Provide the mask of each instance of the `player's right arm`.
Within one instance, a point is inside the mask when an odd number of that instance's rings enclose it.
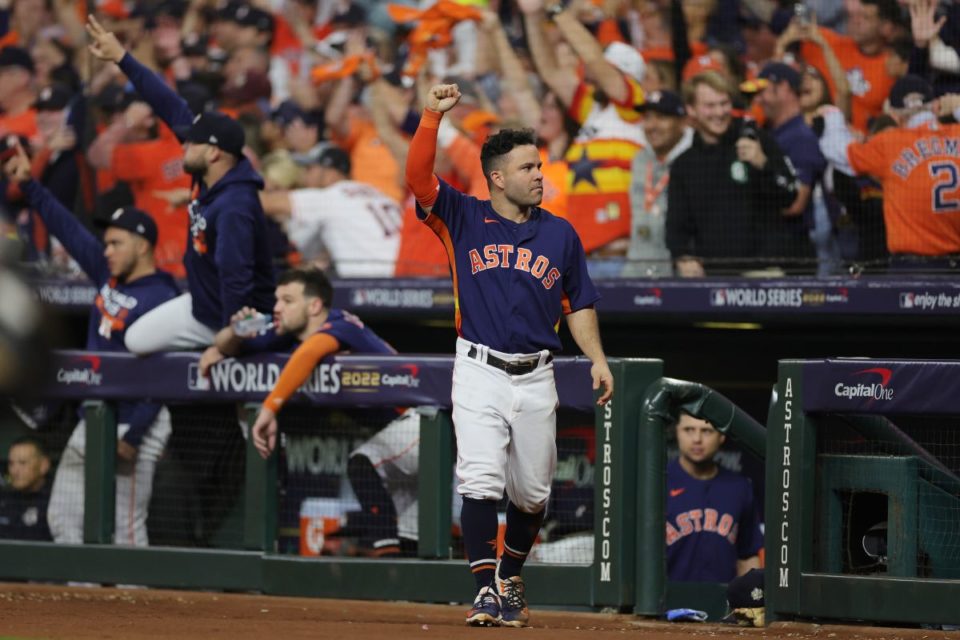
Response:
[[[340,343],[334,336],[324,332],[319,332],[311,336],[296,349],[283,369],[273,390],[264,402],[263,407],[277,413],[292,395],[307,379],[322,359],[340,350]]]
[[[439,181],[433,172],[435,162],[438,130],[443,113],[453,108],[460,101],[461,95],[457,84],[435,85],[427,93],[426,107],[423,112],[419,125],[411,141],[407,159],[405,176],[407,185],[425,213],[430,213],[437,199],[439,188]]]
[[[99,284],[108,278],[109,272],[102,246],[90,231],[85,228],[73,214],[69,211],[41,184],[31,177],[31,163],[25,151],[18,145],[14,156],[7,161],[3,168],[7,179],[18,184],[28,203],[42,218],[50,233],[60,241],[68,252],[77,262],[90,279]]]
[[[108,31],[92,15],[87,18],[86,30],[91,39],[89,50],[97,59],[116,63],[132,83],[136,90],[153,109],[155,113],[173,129],[191,124],[194,117],[186,102],[169,87],[152,71],[140,63],[126,50],[113,33]]]
[[[267,458],[273,450],[276,444],[277,428],[276,415],[288,399],[307,379],[322,359],[340,350],[339,340],[327,333],[316,333],[308,338],[293,354],[283,369],[273,390],[266,399],[251,430],[255,447],[263,458]]]

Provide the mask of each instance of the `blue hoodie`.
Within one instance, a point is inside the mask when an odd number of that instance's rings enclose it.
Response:
[[[194,177],[193,191],[194,197],[188,208],[190,217],[188,242],[184,259],[194,318],[214,331],[229,324],[230,317],[243,306],[250,306],[268,314],[272,311],[275,281],[266,221],[258,195],[263,186],[263,181],[246,158],[240,158],[239,162],[210,188]],[[160,118],[175,130],[192,125],[194,115],[184,101],[155,74],[127,52],[119,64],[138,92]]]
[[[179,295],[179,291],[171,275],[161,270],[126,283],[119,281],[110,274],[102,243],[88,230],[47,189],[31,179],[20,186],[30,206],[38,212],[51,234],[56,237],[99,289],[90,314],[86,348],[93,351],[125,352],[124,339],[126,329],[144,314]],[[122,438],[136,448],[163,405],[158,403],[146,402],[117,402],[117,423],[131,425]]]

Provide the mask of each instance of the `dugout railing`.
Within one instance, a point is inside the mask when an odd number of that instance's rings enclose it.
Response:
[[[637,553],[636,580],[637,589],[633,612],[639,615],[658,616],[673,608],[693,608],[705,611],[712,621],[723,617],[727,611],[725,584],[715,583],[670,581],[667,576],[665,522],[667,486],[666,473],[668,433],[681,410],[711,423],[744,453],[762,462],[766,454],[766,430],[761,424],[720,393],[700,383],[663,378],[648,387],[643,395],[637,452],[637,465],[641,471],[638,476],[637,505],[638,520],[636,542]]]
[[[780,362],[776,401],[767,429],[766,620],[809,618],[923,624],[957,624],[960,620],[955,604],[960,598],[960,384],[960,362],[848,359]]]
[[[145,398],[159,402],[245,404],[260,402],[287,357],[271,354],[217,364],[224,369],[211,386],[198,377],[196,353],[172,353],[139,358],[126,354],[75,352],[55,353],[44,396],[83,402],[87,424],[83,545],[0,541],[0,580],[72,581],[196,589],[263,592],[268,594],[436,602],[467,601],[472,598],[472,582],[463,560],[450,560],[450,504],[453,432],[449,414],[452,358],[404,356],[388,358],[341,356],[325,362],[292,401],[321,410],[331,408],[416,406],[437,408],[421,422],[419,492],[419,541],[416,559],[307,558],[276,554],[277,526],[276,455],[264,462],[247,441],[241,493],[240,548],[129,547],[112,544],[117,420],[112,402]],[[636,554],[637,418],[645,389],[662,375],[661,360],[610,359],[620,392],[612,403],[597,409],[590,383],[589,362],[582,358],[558,358],[554,364],[561,406],[593,411],[595,431],[593,562],[585,565],[532,564],[524,571],[532,604],[631,609],[635,599]],[[392,379],[396,384],[359,388],[342,384],[350,372],[380,372],[379,380]]]

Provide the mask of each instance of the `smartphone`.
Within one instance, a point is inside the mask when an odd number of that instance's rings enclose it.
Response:
[[[808,6],[801,2],[796,2],[793,6],[794,17],[798,23],[805,26],[811,24],[810,11]]]

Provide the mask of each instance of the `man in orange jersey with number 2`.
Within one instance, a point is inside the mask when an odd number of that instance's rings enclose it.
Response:
[[[942,257],[960,254],[960,124],[941,125],[936,112],[960,112],[960,95],[947,95],[934,102],[932,85],[918,76],[908,75],[896,82],[890,93],[886,110],[898,121],[898,127],[886,130],[862,143],[854,142],[839,110],[829,107],[824,110],[825,130],[821,138],[821,148],[826,158],[840,170],[850,175],[868,174],[880,180],[884,194],[884,219],[892,267],[908,269],[912,266],[935,268]]]

